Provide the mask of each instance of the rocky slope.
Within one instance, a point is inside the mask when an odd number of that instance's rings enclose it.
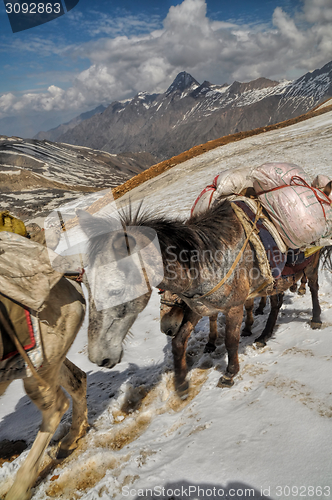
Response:
[[[61,204],[87,192],[118,186],[133,176],[143,171],[146,167],[154,164],[156,159],[147,153],[126,154],[112,155],[108,153],[91,149],[46,141],[42,141],[0,136],[0,210],[10,210],[13,214],[25,219],[32,215],[44,215]]]

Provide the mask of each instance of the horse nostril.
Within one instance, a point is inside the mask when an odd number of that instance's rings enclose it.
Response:
[[[173,335],[173,331],[170,329],[169,328],[166,332],[166,336],[167,335],[172,337]]]
[[[99,366],[104,367],[108,367],[110,363],[110,359],[108,358],[104,359],[103,360],[100,364]]]

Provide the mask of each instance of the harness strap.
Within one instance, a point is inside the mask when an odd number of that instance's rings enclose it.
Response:
[[[254,231],[255,231],[257,222],[259,218],[262,213],[262,208],[263,207],[259,206],[251,229],[246,238],[244,243],[233,264],[227,273],[221,281],[211,290],[200,297],[200,298],[204,298],[209,296],[216,292],[228,279],[232,274],[233,273],[245,250],[251,236]]]
[[[35,368],[26,352],[18,339],[15,332],[3,314],[0,309],[0,320],[6,329],[6,330],[15,346],[17,350],[27,364],[33,376],[38,380],[41,385],[47,389],[50,388],[49,384],[38,374]]]

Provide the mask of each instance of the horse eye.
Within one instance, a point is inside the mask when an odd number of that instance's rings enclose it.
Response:
[[[113,242],[113,248],[114,250],[119,256],[123,258],[133,253],[133,251],[136,245],[136,239],[131,236],[127,234],[123,234],[116,237],[116,238]]]

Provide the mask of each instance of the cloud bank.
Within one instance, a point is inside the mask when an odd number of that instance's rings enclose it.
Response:
[[[185,70],[190,73],[199,81],[207,80],[220,84],[236,80],[247,81],[263,76],[273,79],[292,79],[323,65],[332,59],[332,0],[302,0],[302,9],[291,17],[279,7],[275,8],[270,25],[245,25],[211,20],[207,17],[205,0],[185,0],[179,5],[170,7],[161,29],[155,29],[157,24],[154,18],[149,33],[132,36],[117,35],[115,26],[102,21],[100,35],[113,34],[70,49],[72,56],[89,59],[90,67],[76,76],[71,87],[65,90],[55,85],[49,86],[46,92],[30,92],[19,96],[9,93],[0,96],[0,117],[29,111],[84,110],[100,104],[131,97],[139,91],[163,92],[179,72]],[[129,21],[134,27],[136,21],[131,17]]]

